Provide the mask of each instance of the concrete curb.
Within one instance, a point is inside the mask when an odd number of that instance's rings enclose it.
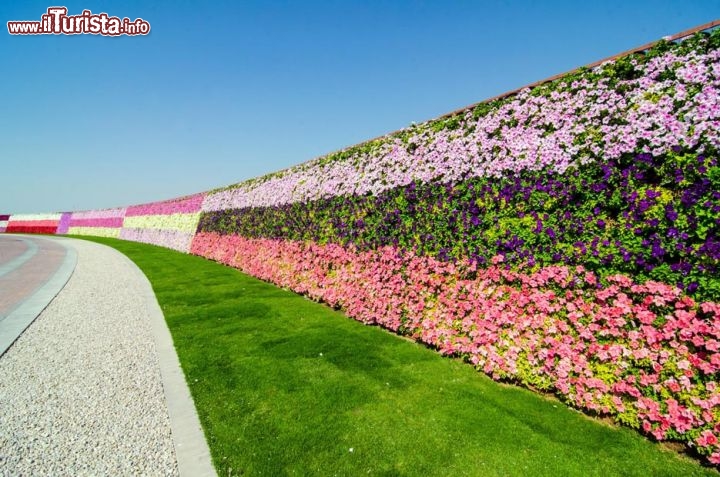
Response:
[[[131,259],[114,248],[95,243],[99,246],[106,247],[127,263],[128,267],[136,276],[140,291],[138,299],[143,301],[150,320],[150,329],[156,347],[164,395],[168,411],[173,444],[180,477],[212,477],[216,476],[208,448],[192,398],[181,368],[166,321],[148,279]],[[42,312],[63,288],[75,270],[78,259],[78,253],[72,243],[78,239],[63,237],[32,237],[36,239],[52,241],[62,245],[66,252],[62,263],[55,274],[42,285],[26,300],[0,322],[0,357],[16,341],[23,332]]]
[[[195,407],[175,350],[170,332],[149,280],[134,262],[117,250],[109,247],[127,261],[136,274],[143,289],[142,296],[150,318],[151,331],[156,345],[163,387],[168,409],[173,441],[175,449],[180,477],[213,477],[217,475],[212,464],[210,453]]]
[[[66,245],[62,240],[54,240],[65,248],[66,252],[64,260],[54,275],[42,285],[27,299],[0,322],[0,357],[6,352],[25,330],[42,312],[62,289],[71,277],[77,263],[77,253],[75,249]],[[43,237],[35,237],[42,240],[53,240]]]

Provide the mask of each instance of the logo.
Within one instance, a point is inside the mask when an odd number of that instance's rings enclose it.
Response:
[[[12,35],[46,35],[51,34],[60,35],[90,34],[108,36],[118,36],[125,35],[132,36],[150,34],[150,23],[139,17],[132,21],[126,17],[121,19],[104,13],[95,14],[88,10],[84,10],[80,15],[68,15],[67,7],[49,7],[46,13],[42,15],[40,21],[7,21],[8,32]]]

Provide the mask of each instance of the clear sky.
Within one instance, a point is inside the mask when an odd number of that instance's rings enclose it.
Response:
[[[1,0],[0,5],[0,175],[0,213],[52,212],[120,206],[169,198],[218,187],[281,169],[441,114],[689,28],[720,18],[720,0],[564,1],[269,1],[97,0],[56,2]],[[66,5],[69,14],[80,14],[83,10],[149,21],[152,32],[147,36],[44,35],[16,36],[7,33],[6,21],[39,20],[49,6]]]

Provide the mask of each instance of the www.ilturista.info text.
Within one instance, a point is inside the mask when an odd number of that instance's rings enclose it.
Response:
[[[47,9],[47,13],[42,15],[40,21],[7,21],[8,33],[16,35],[59,34],[90,34],[114,36],[125,35],[147,35],[150,31],[150,24],[141,18],[131,21],[127,18],[112,17],[104,13],[94,14],[89,10],[84,10],[80,15],[67,15],[67,7],[51,7]]]

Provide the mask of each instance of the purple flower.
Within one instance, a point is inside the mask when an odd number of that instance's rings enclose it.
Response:
[[[677,220],[678,216],[677,212],[676,212],[672,206],[668,204],[666,207],[665,217],[671,222],[675,222]]]

